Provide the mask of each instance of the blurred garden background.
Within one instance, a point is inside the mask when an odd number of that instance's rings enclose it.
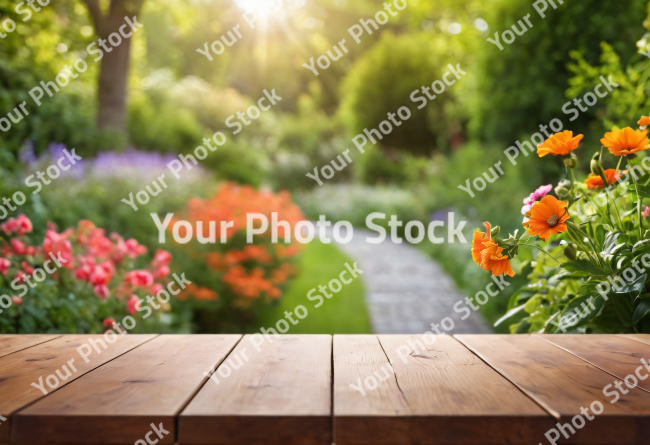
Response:
[[[626,126],[649,112],[650,59],[638,51],[646,49],[649,1],[568,0],[541,19],[528,0],[408,0],[408,7],[356,45],[346,30],[384,8],[381,0],[291,0],[249,29],[241,14],[260,3],[253,0],[60,0],[46,5],[24,22],[13,1],[0,0],[0,24],[9,17],[17,27],[0,40],[0,116],[27,100],[29,114],[0,135],[0,198],[22,191],[28,199],[0,223],[24,213],[34,227],[28,234],[9,228],[1,233],[6,250],[14,238],[37,250],[22,252],[32,267],[59,241],[77,261],[34,288],[0,315],[0,332],[101,332],[108,318],[117,320],[135,311],[132,293],[142,298],[182,272],[194,283],[137,325],[136,332],[249,332],[275,324],[285,310],[307,302],[305,295],[311,288],[337,277],[348,257],[334,244],[276,245],[262,241],[247,246],[241,223],[232,230],[227,244],[160,244],[150,213],[197,221],[237,219],[246,212],[277,213],[293,223],[303,219],[347,220],[362,228],[369,213],[380,212],[426,223],[450,211],[469,221],[464,231],[467,239],[483,221],[497,215],[504,233],[521,227],[522,198],[565,172],[561,159],[520,156],[514,169],[502,152],[558,117],[567,129],[596,141],[613,126]],[[364,283],[355,281],[290,333],[368,333],[371,327],[364,307]],[[420,244],[416,247],[438,262],[465,295],[484,289],[491,278],[471,261],[470,244]],[[85,51],[110,25],[105,18],[135,16],[143,26],[111,56],[97,62]],[[354,148],[350,138],[378,124],[401,106],[410,106],[413,118],[363,154]],[[180,153],[188,153],[218,130],[227,135],[227,142],[176,181],[165,166]],[[440,78],[449,64],[460,65],[467,75],[420,111],[408,98],[411,92]],[[593,89],[602,74],[621,85],[571,123],[561,108],[568,101]],[[35,195],[24,179],[57,160],[65,147],[84,159]],[[27,93],[43,81],[48,82],[81,57],[89,68],[37,108]],[[236,135],[225,124],[226,118],[255,104],[265,88],[283,99]],[[477,177],[501,160],[507,173],[475,198],[457,187]],[[321,186],[305,175],[349,149],[353,162]],[[137,210],[119,201],[149,185],[166,171],[170,185]],[[349,52],[317,76],[301,65],[327,52],[345,37]],[[238,24],[244,37],[212,60],[196,51],[220,38]],[[487,41],[528,15],[534,26],[502,50]],[[512,291],[507,290],[481,308],[491,324],[504,314]],[[9,285],[21,267],[14,263],[3,270],[1,293],[16,295]],[[123,109],[109,97],[122,81],[126,92]],[[511,290],[526,282],[525,275],[517,275]],[[130,272],[148,271],[153,280]],[[579,171],[588,174],[588,156]]]

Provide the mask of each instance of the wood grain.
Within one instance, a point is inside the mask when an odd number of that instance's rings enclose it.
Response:
[[[335,336],[334,347],[335,378],[334,391],[335,441],[337,445],[387,444],[459,445],[527,444],[544,433],[553,423],[553,418],[508,381],[486,365],[457,341],[448,336],[427,337],[434,344],[428,345],[422,336],[394,335],[382,335],[377,338],[373,336]],[[364,386],[366,396],[349,386],[352,382],[356,387],[369,376],[374,377],[378,385],[374,390]],[[410,341],[419,348],[403,362],[397,350]],[[387,376],[386,366],[389,359],[396,374]],[[379,377],[386,378],[379,384]],[[369,379],[370,387],[375,383]]]
[[[202,373],[213,371],[241,339],[241,335],[166,335],[158,337],[80,378],[73,383],[32,405],[14,416],[14,425],[12,429],[12,440],[22,442],[36,442],[43,436],[54,442],[74,442],[80,437],[86,437],[85,443],[133,444],[151,430],[150,424],[162,424],[164,429],[170,432],[161,439],[154,434],[153,438],[160,439],[159,444],[174,444],[176,435],[175,418],[208,379]]]
[[[332,337],[327,335],[283,335],[263,341],[258,352],[250,339],[259,340],[259,336],[246,335],[220,367],[216,376],[220,382],[208,381],[179,417],[179,444],[206,444],[257,445],[261,444],[328,445],[332,444],[331,419],[331,371]]]
[[[27,335],[13,335],[0,335],[0,358],[10,354],[57,338],[62,336],[58,335],[26,334]]]
[[[601,402],[605,410],[571,436],[565,443],[597,445],[602,444],[647,444],[647,436],[650,431],[650,394],[637,388],[629,389],[615,404],[609,403],[615,398],[604,394],[604,388],[614,383],[615,378],[583,360],[536,336],[522,335],[459,335],[455,337],[534,399],[557,417],[562,424],[569,423],[574,416],[581,415],[581,408],[588,409],[593,418],[591,406],[594,401]],[[543,436],[533,443],[547,442]]]
[[[650,359],[650,345],[615,335],[605,334],[601,335],[597,334],[580,336],[563,334],[547,334],[538,336],[551,344],[557,346],[621,380],[632,374],[628,381],[650,393],[650,380],[648,376],[650,372],[650,366],[643,365],[641,358],[647,364]],[[635,376],[635,372],[640,373]],[[645,376],[645,380],[640,379]]]
[[[623,337],[643,343],[650,345],[650,334],[618,334],[618,336]]]
[[[65,379],[61,379],[59,388],[73,381],[88,372],[124,353],[157,336],[155,335],[118,335],[114,344],[108,346],[104,351],[99,344],[100,354],[93,350],[93,354],[88,356],[88,364],[84,361],[77,350],[91,338],[95,341],[103,339],[104,335],[67,335],[8,355],[0,359],[0,415],[7,418],[20,409],[44,397],[43,392],[30,384],[39,382],[39,377],[47,378],[58,370]],[[0,443],[9,441],[9,435],[11,419],[0,424]],[[78,371],[73,373],[70,368],[70,377],[61,367],[71,360],[75,359],[72,364]],[[46,391],[54,391],[46,385]]]

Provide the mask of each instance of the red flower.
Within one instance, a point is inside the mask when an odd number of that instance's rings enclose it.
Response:
[[[99,266],[96,266],[91,274],[89,279],[92,284],[96,286],[101,285],[106,285],[110,280],[110,276],[105,269]]]
[[[149,271],[145,270],[135,270],[126,274],[125,278],[125,282],[140,288],[148,288],[152,285],[154,281],[154,277]]]
[[[172,257],[170,253],[168,251],[162,250],[157,250],[153,260],[153,264],[157,265],[160,264],[168,264],[172,261]]]
[[[116,325],[116,323],[114,319],[112,318],[106,318],[103,322],[103,326],[107,327],[111,327]]]
[[[6,223],[2,224],[1,229],[8,235],[12,233],[17,231],[18,227],[17,221],[14,217],[8,219]]]
[[[32,275],[34,271],[34,267],[33,269],[26,261],[23,261],[22,260],[21,265],[27,274]]]
[[[10,241],[15,251],[18,255],[22,255],[26,254],[27,250],[27,245],[23,242],[14,238]]]
[[[17,280],[17,282],[21,282],[26,276],[26,274],[22,271],[19,270],[14,277],[14,280]]]
[[[140,302],[139,298],[135,295],[131,295],[128,301],[127,305],[127,309],[131,314],[135,314],[135,313],[140,307]]]
[[[111,255],[115,248],[113,244],[110,239],[104,236],[104,229],[94,229],[91,231],[90,238],[88,244],[88,250],[89,254],[98,258],[105,258]]]
[[[28,233],[32,232],[33,228],[32,222],[23,214],[20,214],[16,220],[17,230],[18,235],[25,235],[23,234]]]
[[[125,242],[126,249],[125,253],[133,258],[145,254],[147,250],[144,246],[140,245],[135,239],[131,238]]]
[[[62,264],[69,269],[74,269],[74,260],[71,243],[66,238],[72,233],[68,231],[59,234],[52,230],[48,230],[43,244],[43,249],[44,253],[49,254],[51,253],[54,256],[60,255],[66,262]]]
[[[104,299],[110,295],[110,291],[106,285],[95,285],[94,290],[97,295],[100,299]]]
[[[151,288],[150,291],[151,295],[155,295],[157,294],[164,289],[164,286],[162,284],[158,283],[154,283]]]
[[[4,276],[8,276],[7,275],[8,270],[11,265],[11,261],[5,258],[0,258],[0,271]]]
[[[14,304],[18,305],[22,305],[23,301],[22,298],[21,298],[17,296],[12,296],[11,298]]]
[[[158,267],[154,273],[155,278],[162,279],[160,278],[165,278],[170,273],[170,269],[167,265],[163,264],[159,266]]]

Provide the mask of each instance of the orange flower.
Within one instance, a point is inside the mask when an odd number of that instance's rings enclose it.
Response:
[[[598,175],[591,173],[585,181],[585,183],[589,189],[594,189],[603,188],[604,184],[602,178]],[[604,171],[608,181],[608,185],[612,185],[616,181],[624,174],[628,172],[627,170],[622,172],[620,170],[616,171],[613,169],[608,169]]]
[[[548,154],[553,154],[554,156],[561,155],[566,155],[576,149],[580,141],[585,136],[581,135],[573,136],[573,131],[566,130],[555,134],[549,138],[542,144],[537,146],[537,152],[540,158]]]
[[[491,226],[489,222],[484,222],[484,225],[486,228],[487,233],[480,232],[477,228],[473,235],[472,246],[472,257],[476,264],[481,265],[481,253],[485,248],[484,242],[491,241]]]
[[[485,270],[491,271],[493,276],[499,276],[505,273],[510,276],[514,276],[514,272],[510,265],[508,257],[502,255],[503,248],[500,247],[492,241],[488,241],[484,243],[485,247],[481,254],[481,267]]]
[[[477,264],[486,271],[491,271],[493,275],[497,276],[506,273],[511,276],[515,275],[510,265],[508,257],[502,255],[503,248],[501,248],[491,239],[491,226],[489,222],[483,222],[486,229],[486,234],[477,230],[474,232],[472,244],[472,257]]]
[[[565,222],[570,218],[566,210],[567,206],[566,202],[561,201],[550,195],[548,195],[535,203],[530,211],[530,218],[524,222],[523,226],[527,228],[527,233],[533,236],[537,235],[546,242],[551,234],[564,233],[567,229]]]
[[[640,127],[643,127],[643,129],[650,124],[650,117],[646,116],[642,116],[640,120],[637,122]]]
[[[650,148],[650,141],[646,135],[648,134],[648,130],[633,130],[631,127],[627,127],[621,130],[616,130],[612,132],[607,132],[600,141],[604,146],[608,148],[611,153],[616,156],[626,155],[644,150]]]

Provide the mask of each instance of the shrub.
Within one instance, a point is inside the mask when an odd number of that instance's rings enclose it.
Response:
[[[55,225],[49,223],[43,241],[34,234],[31,220],[22,214],[15,218],[11,218],[1,226],[0,245],[3,256],[0,260],[0,306],[3,312],[0,316],[0,333],[100,333],[104,327],[113,324],[113,319],[135,314],[141,307],[141,296],[154,295],[162,289],[170,272],[171,255],[164,251],[158,251],[151,262],[144,266],[143,256],[148,250],[132,238],[125,241],[120,235],[114,233],[107,237],[103,229],[96,228],[91,221],[81,220],[76,228],[57,233]],[[157,329],[162,328],[159,314],[135,327],[135,332],[142,332],[158,324]],[[163,303],[161,312],[170,311],[170,303]],[[149,319],[150,312],[142,318]]]
[[[184,245],[176,245],[172,248],[178,261],[192,267],[186,271],[193,284],[180,296],[193,311],[194,329],[199,332],[243,332],[249,327],[257,328],[258,308],[280,298],[287,279],[297,272],[289,259],[301,249],[293,237],[295,225],[304,219],[300,209],[292,202],[288,192],[273,193],[268,191],[257,191],[248,186],[240,186],[230,183],[220,185],[213,197],[205,200],[191,199],[184,211],[175,215],[171,228],[176,220],[189,221],[199,234],[207,238],[210,234],[210,225],[214,223],[216,243],[201,244],[196,238]],[[265,215],[269,223],[269,228],[264,234],[256,236],[251,244],[247,242],[247,215],[255,213]],[[285,242],[285,229],[281,225],[278,230],[278,243],[272,239],[271,222],[273,212],[277,212],[277,221],[288,221],[292,242]],[[235,224],[227,230],[225,243],[220,241],[221,222],[231,222]],[[184,230],[179,230],[181,238],[185,235]]]

